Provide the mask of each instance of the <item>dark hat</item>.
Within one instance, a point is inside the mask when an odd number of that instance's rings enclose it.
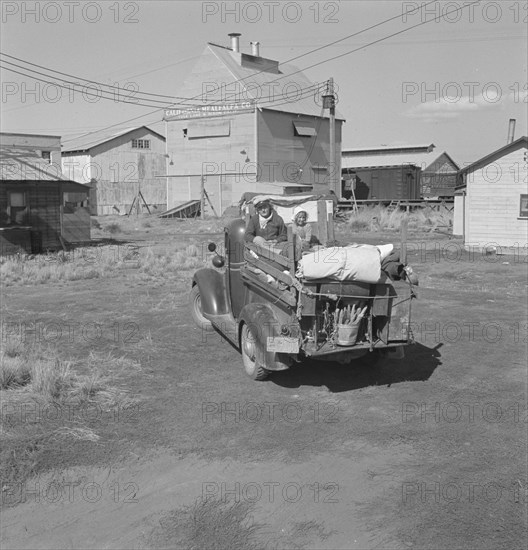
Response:
[[[271,207],[271,203],[269,199],[265,198],[255,199],[254,204],[255,208],[258,208],[262,206],[266,205]]]

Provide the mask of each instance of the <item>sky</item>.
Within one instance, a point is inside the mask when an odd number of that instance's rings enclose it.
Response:
[[[515,138],[528,134],[527,35],[527,1],[434,2],[418,1],[265,1],[261,2],[163,1],[39,1],[1,0],[1,131],[60,135],[64,143],[76,136],[112,126],[117,130],[145,124],[164,134],[163,109],[115,101],[147,93],[175,96],[208,42],[229,46],[228,33],[239,32],[242,52],[251,53],[250,41],[260,41],[260,56],[295,64],[315,83],[335,78],[339,110],[346,120],[343,129],[343,149],[389,145],[435,144],[437,152],[447,151],[462,167],[506,144],[509,118],[516,119]],[[113,86],[109,100],[98,96],[97,89],[84,88],[73,78],[68,90],[55,86],[59,81],[44,69],[20,62],[13,57],[56,71]],[[46,83],[29,78],[27,68],[45,73]],[[170,102],[167,97],[141,96]],[[18,75],[7,68],[26,73]]]

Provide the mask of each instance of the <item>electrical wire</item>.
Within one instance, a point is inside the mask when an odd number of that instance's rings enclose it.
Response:
[[[395,36],[402,34],[420,26],[424,25],[436,20],[436,18],[432,18],[406,28],[400,31],[391,34],[339,55],[330,58],[314,64],[274,80],[268,83],[275,82],[284,78],[292,76],[308,69],[334,60],[356,52],[389,39]],[[102,129],[103,130],[109,129],[119,125],[131,122],[143,117],[149,116],[156,113],[158,111],[153,111],[153,112],[111,125]],[[481,2],[477,0],[466,4],[443,14],[444,18],[447,15],[458,12],[465,8]],[[251,77],[249,76],[233,81],[231,85]],[[398,17],[413,12],[414,9],[399,15]],[[394,20],[395,16],[384,21],[385,23]],[[260,73],[253,73],[251,76],[252,77],[266,71],[260,71]],[[421,10],[432,1],[427,4],[425,4],[420,7]],[[95,132],[90,132],[82,136],[89,135]],[[362,33],[360,31],[354,35]],[[298,56],[295,59],[302,57]]]
[[[149,106],[154,107],[160,104],[159,106],[165,108],[171,105],[181,105],[184,107],[189,106],[193,109],[199,105],[180,102],[172,102],[165,100],[152,99],[139,96],[146,95],[151,95],[161,97],[178,98],[178,96],[165,96],[158,94],[150,94],[104,84],[58,71],[54,71],[45,67],[0,52],[0,55],[21,61],[23,63],[41,68],[49,72],[55,72],[60,75],[66,75],[75,78],[79,78],[85,82],[74,82],[62,77],[57,77],[51,73],[51,75],[5,60],[1,60],[1,63],[7,64],[15,67],[21,70],[28,71],[35,74],[49,78],[56,78],[73,86],[93,87],[97,86],[95,95],[99,96],[106,99],[111,99],[117,102],[115,90],[117,90],[117,96],[126,92],[134,93],[134,101],[122,101],[125,103],[138,104],[138,100],[142,101],[144,106]],[[202,96],[196,96],[192,98],[188,98],[180,97],[185,101],[189,101],[199,99],[202,105],[210,102],[215,105],[226,101],[215,99],[207,99]],[[31,74],[23,74],[25,76],[71,90],[71,88],[57,83],[35,77]],[[260,103],[272,102],[277,100],[275,95],[256,98]],[[230,104],[250,101],[255,98],[248,98],[239,100],[229,101]],[[299,90],[316,90],[319,84],[313,84],[309,86]],[[111,90],[100,89],[101,86],[105,86]],[[102,94],[113,94],[110,98]],[[86,82],[92,84],[92,86],[88,86],[83,83]],[[9,67],[1,66],[6,70],[10,70]],[[149,101],[152,105],[144,104]],[[238,96],[242,95],[239,91]]]
[[[436,19],[435,17],[421,22],[404,29],[391,34],[344,53],[332,57],[305,67],[287,75],[289,77],[325,63],[338,59],[364,49],[370,46],[377,44],[395,36],[402,34],[420,26],[427,24]],[[480,3],[480,0],[476,0],[473,2],[465,4],[443,14],[443,18],[447,15],[455,13],[465,8],[475,4]],[[272,80],[268,84],[274,83],[286,77],[285,76]]]

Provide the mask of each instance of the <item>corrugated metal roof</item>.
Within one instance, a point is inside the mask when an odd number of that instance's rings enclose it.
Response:
[[[369,147],[354,148],[348,149],[343,149],[342,153],[349,155],[359,155],[363,153],[362,152],[375,154],[377,151],[380,154],[388,153],[391,151],[402,151],[402,152],[406,151],[411,152],[411,150],[417,152],[430,152],[435,148],[435,144],[421,144],[419,145],[388,145]]]
[[[246,54],[242,54],[225,47],[209,43],[208,47],[225,66],[240,85],[248,84],[244,87],[248,98],[253,98],[260,108],[286,112],[303,114],[320,117],[328,118],[328,110],[322,110],[321,98],[320,94],[316,89],[297,99],[301,95],[300,91],[315,85],[295,66],[287,63],[279,65],[279,73],[241,65],[240,58],[251,58]],[[345,118],[336,110],[336,118],[340,120]],[[277,64],[270,59],[270,64]],[[273,99],[273,102],[269,102],[269,98]]]
[[[71,181],[63,176],[60,167],[55,165],[51,165],[47,159],[43,159],[38,151],[25,148],[2,146],[0,149],[0,180],[5,181]]]
[[[140,126],[119,130],[104,130],[93,132],[87,135],[77,137],[70,140],[65,140],[63,144],[62,152],[85,151],[116,138],[137,130],[141,128],[145,128],[149,131],[165,139],[162,135],[145,126]]]
[[[350,168],[383,167],[409,165],[413,165],[424,169],[434,162],[439,155],[433,151],[429,153],[416,153],[394,154],[380,154],[376,155],[368,154],[349,156],[342,156],[341,160],[343,169]]]

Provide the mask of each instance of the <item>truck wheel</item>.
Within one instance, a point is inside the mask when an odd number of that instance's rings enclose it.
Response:
[[[189,302],[191,310],[191,314],[193,319],[195,323],[198,328],[202,328],[211,326],[211,322],[203,316],[202,310],[201,301],[200,291],[198,285],[192,287],[189,298]]]
[[[254,380],[264,380],[269,376],[269,371],[257,363],[257,347],[259,343],[255,335],[248,324],[244,323],[241,329],[241,350],[243,363],[245,372]]]

